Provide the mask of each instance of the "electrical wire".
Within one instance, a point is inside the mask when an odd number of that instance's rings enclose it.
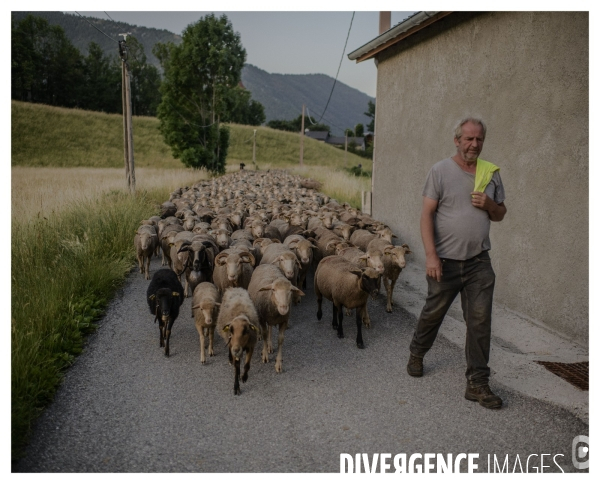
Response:
[[[308,107],[308,106],[306,107],[308,119],[309,121],[312,125],[316,125],[317,123],[312,120],[310,114]]]
[[[341,66],[344,56],[348,40],[352,25],[355,14],[355,12],[354,11],[352,17],[351,21],[343,51],[338,68],[334,82],[334,83],[324,110],[319,121],[320,122],[324,115],[326,111],[332,96],[337,80]]]
[[[90,22],[83,16],[78,12],[74,12],[81,16],[84,20],[94,28],[111,40],[117,43],[118,43],[118,41],[114,39],[98,28]]]
[[[105,10],[104,13],[108,16],[111,21],[115,22],[115,20],[110,17],[110,16]]]

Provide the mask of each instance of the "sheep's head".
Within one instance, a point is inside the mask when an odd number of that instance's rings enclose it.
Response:
[[[405,268],[406,265],[405,254],[409,254],[413,252],[411,252],[408,245],[405,244],[401,246],[397,246],[389,245],[384,248],[384,255],[391,257],[392,263],[401,269]]]
[[[217,236],[216,237],[217,245],[223,249],[225,249],[229,247],[230,243],[230,237],[231,233],[228,230],[220,229],[214,233],[212,234]]]
[[[334,227],[333,232],[337,235],[341,237],[345,240],[348,241],[354,229],[355,228],[348,224],[343,223],[345,224],[338,224],[338,225]]]
[[[227,277],[229,281],[235,288],[242,273],[242,264],[247,263],[254,266],[255,262],[254,256],[246,251],[235,253],[237,252],[230,253],[222,252],[215,259],[215,264],[218,266],[226,266]]]
[[[194,315],[202,314],[204,321],[204,325],[212,325],[216,320],[219,311],[220,303],[216,302],[213,299],[207,298],[200,301],[199,304],[192,306],[192,310],[194,311]]]
[[[272,304],[276,307],[280,315],[284,316],[289,313],[292,292],[302,296],[306,295],[301,290],[292,285],[288,279],[280,277],[270,284],[259,289],[259,291],[270,291],[270,296]]]
[[[148,297],[150,300],[155,302],[155,314],[164,322],[169,322],[171,315],[175,309],[181,305],[181,297],[180,293],[167,288],[161,288],[154,294]]]
[[[238,361],[242,356],[243,350],[256,341],[258,334],[258,328],[250,322],[247,316],[241,315],[235,318],[228,324],[224,326],[222,330],[227,336],[228,343],[232,356]]]
[[[285,252],[278,257],[276,264],[281,270],[284,274],[287,279],[291,280],[294,278],[301,266],[298,260],[295,255],[291,252]]]
[[[381,274],[375,270],[371,268],[367,268],[363,269],[359,269],[349,271],[358,277],[358,284],[360,289],[365,292],[369,294],[374,299],[379,293],[380,282]]]
[[[381,238],[382,238],[387,241],[391,244],[392,242],[392,238],[397,238],[397,236],[393,234],[391,230],[387,227],[384,228],[376,231],[375,233]]]
[[[378,273],[383,274],[384,270],[383,255],[381,251],[377,250],[368,250],[364,255],[359,258],[365,261],[366,265],[376,270]]]

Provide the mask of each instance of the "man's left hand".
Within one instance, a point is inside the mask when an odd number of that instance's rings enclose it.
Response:
[[[472,205],[477,208],[488,211],[492,209],[495,204],[485,193],[481,192],[473,191],[475,192],[471,192],[472,200]]]

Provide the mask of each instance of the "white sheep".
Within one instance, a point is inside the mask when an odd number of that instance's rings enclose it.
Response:
[[[337,330],[338,338],[343,338],[343,308],[356,309],[356,318],[357,334],[356,343],[359,349],[364,349],[364,343],[362,337],[362,320],[369,321],[367,310],[367,304],[368,296],[376,297],[379,291],[380,274],[372,268],[363,269],[340,256],[333,255],[322,259],[315,272],[314,287],[318,305],[317,317],[320,321],[322,317],[322,302],[323,296],[333,302],[333,316],[332,327]]]
[[[259,321],[256,310],[246,290],[242,288],[230,288],[224,293],[217,321],[217,330],[225,342],[228,348],[229,363],[235,366],[234,392],[235,396],[241,394],[239,381],[240,377],[240,361],[245,351],[245,358],[244,371],[241,377],[242,383],[247,381],[251,360],[258,337]]]
[[[145,274],[145,279],[150,280],[149,271],[150,261],[158,243],[158,236],[154,225],[141,225],[137,230],[134,237],[134,242],[140,273]]]
[[[284,333],[288,326],[292,293],[301,296],[305,294],[291,283],[277,266],[266,264],[257,267],[253,273],[248,292],[258,314],[263,340],[262,359],[265,364],[269,362],[268,354],[272,352],[271,339],[271,330],[272,326],[278,326],[278,350],[276,359],[275,370],[279,373],[283,371],[282,362],[282,348],[284,340]]]
[[[200,355],[201,363],[205,364],[206,359],[205,354],[205,336],[208,335],[209,339],[209,356],[214,356],[213,342],[215,329],[219,312],[221,298],[215,285],[208,282],[202,282],[195,287],[192,300],[192,316],[195,320],[195,325],[199,334],[200,344]]]
[[[378,238],[371,241],[368,246],[368,250],[380,250],[383,254],[384,271],[382,275],[382,279],[386,290],[387,299],[386,312],[391,313],[392,311],[393,299],[392,301],[394,287],[401,271],[406,265],[405,254],[412,254],[409,247],[406,243],[401,246],[394,246],[382,238]]]

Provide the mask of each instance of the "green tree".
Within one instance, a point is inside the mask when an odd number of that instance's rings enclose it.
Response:
[[[355,136],[354,131],[349,128],[347,128],[344,133],[344,135],[349,137],[353,137]]]
[[[143,116],[155,116],[161,99],[160,90],[160,85],[161,81],[159,71],[155,66],[148,64],[143,45],[134,36],[128,36],[126,41],[127,45],[129,70],[131,78],[132,104],[132,114]]]
[[[84,68],[84,85],[81,96],[81,107],[85,109],[110,113],[120,113],[122,108],[121,70],[119,65],[116,60],[105,55],[100,45],[94,42],[90,42],[88,49],[88,56],[84,58],[83,64]]]
[[[251,92],[240,86],[236,86],[230,90],[225,96],[225,113],[221,121],[241,124],[258,126],[265,122],[266,117],[264,111],[264,106],[259,102],[251,99]]]
[[[356,138],[357,137],[364,137],[364,125],[360,123],[355,126],[355,130],[354,130]]]
[[[40,17],[29,15],[17,23],[12,21],[11,58],[11,96],[15,99],[69,107],[79,106],[80,89],[83,83],[83,59],[80,53],[67,38],[63,29],[58,26],[50,26],[46,20]]]
[[[364,113],[364,114],[370,118],[371,118],[371,121],[366,127],[369,132],[374,133],[375,127],[375,110],[376,106],[374,102],[370,101],[368,101],[368,111]]]
[[[234,32],[231,24],[225,15],[218,18],[212,13],[187,27],[183,33],[181,44],[157,44],[153,51],[163,66],[164,77],[160,88],[162,99],[157,110],[161,131],[175,158],[179,158],[187,166],[207,169],[214,173],[224,173],[229,137],[228,129],[219,125],[226,114],[228,92],[239,83],[243,66],[246,59],[246,52],[241,43],[239,34]]]

